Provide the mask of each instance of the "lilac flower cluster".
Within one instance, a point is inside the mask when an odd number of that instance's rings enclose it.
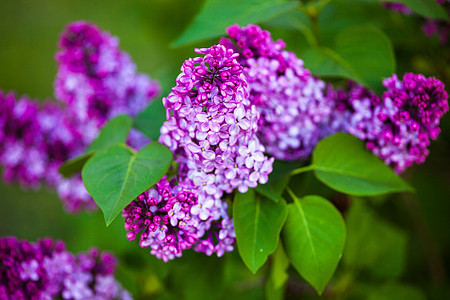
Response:
[[[83,209],[91,210],[97,207],[85,188],[80,175],[65,180],[58,172],[59,166],[65,161],[81,154],[96,137],[107,120],[122,112],[133,116],[150,102],[159,91],[158,83],[149,79],[146,75],[135,73],[135,66],[128,55],[119,49],[117,38],[102,32],[94,25],[84,22],[76,22],[68,26],[62,35],[60,43],[61,49],[57,56],[59,66],[55,86],[57,99],[63,102],[63,106],[47,100],[43,105],[24,97],[18,100],[13,94],[4,94],[0,92],[0,161],[4,169],[4,179],[9,182],[17,182],[26,187],[35,187],[45,184],[56,189],[67,210],[74,212]],[[127,143],[138,148],[149,142],[143,135],[132,131]]]
[[[59,45],[61,50],[55,55],[59,66],[55,84],[55,95],[57,99],[67,104],[67,108],[78,121],[89,126],[89,122],[94,122],[93,130],[97,130],[109,119],[119,114],[126,114],[134,116],[148,105],[149,100],[156,96],[159,92],[159,84],[144,74],[136,73],[136,67],[128,54],[120,50],[118,39],[106,32],[102,32],[94,25],[81,21],[67,25],[66,30],[61,35]]]
[[[156,187],[142,194],[125,208],[122,215],[125,219],[125,228],[128,232],[126,237],[131,241],[139,235],[139,245],[144,248],[150,247],[152,254],[166,262],[182,255],[182,250],[193,248],[197,251],[211,255],[215,251],[219,257],[223,255],[225,251],[232,251],[235,239],[233,223],[228,217],[226,211],[227,205],[219,199],[213,202],[211,198],[207,200],[204,195],[198,193],[197,187],[188,179],[179,182],[174,178],[169,182],[165,177],[157,183]]]
[[[225,193],[231,193],[236,187],[240,192],[244,192],[260,183],[265,184],[272,169],[273,158],[267,158],[264,154],[265,150],[256,136],[259,114],[249,100],[246,80],[242,67],[237,61],[238,54],[220,44],[206,49],[196,49],[196,52],[205,56],[186,60],[177,79],[177,84],[163,101],[167,114],[167,121],[163,124],[159,141],[171,149],[175,156],[175,161],[179,163],[177,176],[170,185],[165,179],[157,185],[158,189],[149,191],[159,204],[158,210],[162,217],[157,219],[157,224],[166,234],[155,233],[141,235],[141,246],[150,246],[154,254],[165,260],[180,256],[183,249],[191,248],[211,256],[214,252],[219,256],[233,249],[235,238],[233,222],[227,215],[227,204],[222,199]],[[166,197],[162,186],[173,190],[166,195],[179,195],[179,190],[191,192],[193,201],[178,205],[175,198]],[[149,196],[145,194],[124,211],[127,218],[138,205],[140,210]],[[137,221],[133,224],[146,222],[144,218],[135,214]],[[139,233],[142,229],[139,225],[126,225],[128,230],[134,226]],[[182,233],[174,238],[172,232]],[[177,221],[172,224],[173,216],[177,216]],[[129,233],[129,238],[134,238],[135,233]],[[143,229],[146,234],[149,229]]]
[[[175,153],[175,160],[181,164],[180,170],[191,179],[201,192],[219,199],[224,192],[231,193],[235,187],[241,192],[246,192],[249,187],[256,187],[258,182],[262,184],[267,183],[268,175],[272,170],[273,158],[269,159],[264,154],[265,149],[256,136],[259,114],[248,98],[247,82],[242,67],[237,61],[238,54],[220,44],[207,49],[196,49],[196,53],[205,54],[205,56],[186,60],[183,65],[181,74],[177,78],[177,84],[163,101],[166,108],[168,120],[163,124],[159,141]]]
[[[335,115],[332,126],[338,130],[346,131],[365,141],[367,148],[382,159],[398,173],[402,172],[413,163],[423,163],[429,152],[427,148],[430,143],[430,139],[436,139],[440,132],[439,125],[440,118],[449,110],[448,101],[448,95],[442,82],[434,78],[427,78],[419,74],[406,73],[401,81],[395,74],[391,77],[384,80],[383,84],[387,89],[380,98],[372,92],[357,84],[351,84],[347,94],[342,90],[335,91],[330,97],[336,104]]]
[[[438,20],[430,19],[426,18],[424,23],[422,29],[426,36],[430,37],[434,36],[438,36],[439,40],[442,45],[446,45],[448,41],[448,37],[450,33],[450,22],[443,20]],[[406,15],[412,15],[415,13],[404,4],[396,2],[384,2],[383,6],[393,11]],[[450,0],[436,0],[436,2],[442,6],[447,12],[447,14],[450,14]]]
[[[116,260],[109,252],[100,252],[96,249],[92,249],[88,252],[75,255],[65,250],[64,242],[49,239],[43,239],[34,244],[27,241],[20,241],[14,237],[0,238],[0,299],[10,300],[29,299],[95,299],[131,299],[129,293],[121,287],[114,277]]]
[[[317,143],[323,137],[323,128],[327,123],[332,111],[332,105],[324,95],[325,82],[311,75],[310,70],[303,68],[303,61],[293,53],[283,50],[286,44],[281,40],[273,41],[269,32],[255,25],[249,25],[245,27],[234,25],[226,29],[229,39],[222,38],[220,42],[228,48],[240,53],[239,61],[244,67],[244,72],[248,80],[251,103],[255,105],[261,116],[258,123],[259,129],[257,135],[265,147],[268,153],[279,159],[288,160],[304,159],[308,157]]]

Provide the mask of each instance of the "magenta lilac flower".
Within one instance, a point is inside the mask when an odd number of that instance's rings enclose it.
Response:
[[[255,25],[244,27],[234,25],[227,28],[227,33],[230,39],[222,38],[221,43],[228,48],[240,53],[239,61],[244,67],[244,72],[249,83],[250,100],[256,107],[261,116],[259,120],[257,135],[269,154],[279,159],[288,160],[304,159],[308,157],[318,140],[323,137],[322,127],[327,123],[331,113],[331,104],[324,95],[325,82],[311,75],[310,70],[303,68],[303,61],[293,53],[284,50],[286,44],[281,40],[273,41],[269,32]]]
[[[159,93],[159,85],[156,81],[152,81],[147,75],[136,73],[136,67],[128,54],[120,50],[117,38],[112,36],[108,33],[102,31],[94,25],[83,21],[79,21],[68,25],[62,34],[59,42],[60,50],[56,56],[59,67],[55,83],[55,94],[57,99],[67,104],[68,108],[76,119],[87,126],[89,122],[95,122],[97,128],[103,125],[108,119],[122,113],[134,116],[149,104],[147,103]]]
[[[35,243],[31,243],[27,241],[20,241],[14,237],[0,238],[0,299],[10,300],[23,299],[95,299],[131,299],[129,293],[121,287],[114,277],[115,267],[117,263],[115,258],[109,252],[100,252],[96,249],[92,249],[88,252],[75,255],[65,250],[64,242],[49,239],[42,239]]]
[[[128,232],[126,237],[131,241],[139,237],[139,245],[144,248],[150,248],[151,253],[166,262],[182,255],[183,250],[193,248],[200,252],[205,252],[209,255],[216,251],[219,257],[226,251],[233,251],[234,233],[229,233],[233,226],[226,213],[226,203],[219,200],[215,200],[210,196],[198,194],[198,188],[188,179],[178,182],[174,177],[170,182],[164,177],[151,189],[142,194],[125,208],[122,215],[125,219],[125,228]],[[217,234],[213,243],[212,237],[213,231],[211,227],[227,230],[221,234]],[[204,243],[208,243],[208,250],[201,247]],[[208,238],[203,239],[206,234]]]
[[[205,49],[196,49],[196,52],[206,56],[186,60],[182,67],[182,72],[177,78],[177,84],[163,101],[166,108],[168,120],[163,124],[159,141],[169,147],[175,154],[175,160],[180,164],[181,176],[190,178],[202,194],[220,198],[224,192],[231,193],[235,187],[245,193],[249,187],[256,187],[258,182],[263,184],[267,182],[269,174],[272,170],[273,158],[268,158],[264,155],[265,149],[256,136],[259,114],[249,100],[246,80],[242,67],[237,61],[238,54],[220,45]]]
[[[436,79],[410,73],[406,73],[401,81],[395,74],[390,78],[385,79],[383,83],[387,90],[381,98],[359,85],[351,84],[347,97],[342,97],[342,91],[335,94],[337,100],[336,111],[335,126],[356,136],[366,142],[367,148],[382,159],[398,173],[402,172],[414,163],[423,163],[429,152],[427,148],[431,140],[436,139],[440,132],[439,123],[441,118],[448,110],[448,95],[442,82]]]
[[[39,186],[40,181],[45,174],[46,170],[46,156],[44,152],[44,142],[40,136],[40,127],[38,119],[38,104],[24,97],[17,102],[13,93],[5,94],[0,91],[0,161],[4,168],[3,177],[6,182],[18,182],[23,185],[33,187]]]
[[[69,25],[61,37],[60,45],[61,49],[57,55],[58,73],[55,83],[56,97],[64,103],[53,103],[47,100],[44,104],[22,97],[17,100],[14,94],[0,94],[0,161],[4,169],[3,175],[6,182],[17,182],[26,187],[37,187],[43,184],[56,189],[67,210],[74,212],[84,209],[91,210],[97,207],[93,199],[89,196],[79,175],[69,179],[63,178],[58,172],[59,166],[65,161],[80,155],[96,137],[106,121],[118,114],[123,113],[134,116],[150,102],[159,92],[159,84],[143,74],[136,73],[135,66],[128,55],[118,48],[118,39],[102,32],[94,25],[84,22],[76,22]],[[132,147],[141,148],[150,141],[145,136],[133,130],[127,141]]]

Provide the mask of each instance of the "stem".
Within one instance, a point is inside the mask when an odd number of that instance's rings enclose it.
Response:
[[[298,198],[297,197],[288,185],[286,189],[286,190],[294,202],[296,201],[294,200]]]
[[[290,173],[290,176],[294,176],[301,173],[313,170],[314,169],[314,165],[310,165],[296,169]]]
[[[323,8],[331,0],[322,0],[317,3],[318,4],[310,3],[306,4],[306,5],[301,3],[298,8],[307,15],[310,21],[312,33],[315,39],[315,44],[316,46],[320,46],[320,35],[319,24],[318,20],[319,14]]]
[[[315,37],[318,46],[319,44],[320,46],[320,36],[318,20],[318,15],[316,10],[315,9],[313,10],[310,9],[308,15],[308,16],[310,20],[313,34]]]

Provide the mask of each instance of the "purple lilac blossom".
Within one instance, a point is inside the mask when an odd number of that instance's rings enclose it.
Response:
[[[357,84],[351,83],[347,93],[342,90],[337,90],[329,94],[330,99],[334,99],[336,104],[335,117],[330,127],[338,131],[346,131],[366,142],[367,149],[371,151],[382,159],[399,174],[414,163],[420,164],[424,162],[429,152],[427,148],[431,140],[436,139],[440,132],[439,123],[441,118],[448,110],[448,96],[443,83],[436,79],[410,73],[406,73],[401,81],[395,74],[391,77],[384,80],[383,84],[387,89],[380,98],[372,92]]]
[[[181,68],[182,72],[177,78],[177,84],[169,95],[163,99],[167,114],[167,121],[163,124],[159,141],[174,152],[176,161],[180,164],[181,176],[187,176],[199,188],[199,193],[211,197],[220,199],[223,193],[231,193],[236,187],[241,192],[246,192],[249,187],[255,187],[259,183],[263,184],[267,182],[269,174],[272,170],[273,158],[269,158],[264,155],[265,149],[256,136],[259,114],[248,98],[247,82],[242,67],[237,61],[238,54],[220,44],[206,49],[196,49],[196,52],[206,56],[186,60]]]
[[[26,97],[22,97],[19,101],[16,101],[16,97],[13,93],[5,94],[0,91],[0,162],[4,167],[3,177],[6,182],[18,182],[25,186],[34,187],[38,187],[41,180],[45,174],[46,170],[46,156],[44,152],[44,142],[40,137],[40,127],[38,119],[38,115],[39,107],[37,103],[32,101]]]
[[[448,36],[450,33],[450,22],[443,20],[437,20],[433,19],[425,18],[425,23],[421,26],[423,31],[427,37],[432,37],[436,35],[442,45],[446,45],[448,41]],[[396,2],[383,2],[383,6],[393,11],[406,15],[414,15],[414,12],[404,4]],[[450,0],[436,0],[436,2],[442,6],[446,11],[449,16],[450,12]]]
[[[139,234],[139,245],[144,248],[150,248],[151,254],[166,262],[182,255],[182,251],[191,248],[210,255],[215,251],[219,257],[226,251],[232,251],[235,239],[233,225],[226,212],[227,204],[219,199],[215,201],[197,194],[198,188],[188,179],[179,182],[173,177],[169,183],[165,176],[151,189],[142,194],[125,208],[122,215],[125,219],[125,228],[128,232],[126,237],[132,242]]]
[[[56,56],[58,64],[58,72],[55,82],[55,95],[57,99],[67,104],[72,116],[83,124],[89,125],[89,122],[95,122],[97,130],[109,119],[119,114],[126,114],[134,116],[148,105],[150,100],[158,94],[160,89],[159,84],[144,74],[136,73],[136,67],[128,54],[120,50],[118,39],[105,32],[100,31],[95,25],[82,21],[68,24],[60,39],[59,45],[60,49]]]
[[[61,37],[60,50],[57,55],[58,72],[55,84],[56,95],[62,103],[53,103],[47,100],[43,105],[22,96],[18,101],[14,94],[0,94],[0,162],[3,167],[4,180],[8,182],[19,182],[22,186],[35,188],[43,184],[55,188],[68,211],[75,212],[82,210],[95,210],[97,206],[86,190],[79,174],[69,179],[62,177],[58,172],[59,166],[65,161],[80,155],[96,137],[106,121],[118,114],[123,113],[134,116],[150,102],[159,92],[159,84],[143,74],[136,73],[135,66],[128,55],[118,48],[118,39],[102,32],[95,25],[84,22],[76,22],[68,25]],[[126,143],[138,149],[150,142],[144,135],[133,129]]]
[[[100,252],[96,249],[92,249],[88,252],[75,255],[65,250],[64,242],[47,239],[42,239],[35,243],[31,243],[27,241],[20,241],[14,237],[2,237],[0,241],[0,299],[11,300],[24,299],[71,299],[75,300],[80,299],[131,299],[130,294],[120,286],[114,277],[115,268],[117,263],[115,258],[109,252]]]
[[[281,40],[273,41],[269,32],[262,30],[259,26],[251,25],[244,27],[234,25],[227,28],[227,33],[230,39],[222,38],[221,44],[241,54],[238,59],[244,69],[248,82],[251,103],[255,105],[261,116],[259,120],[257,134],[268,153],[279,159],[288,160],[306,159],[310,154],[317,143],[323,136],[323,128],[327,123],[332,111],[331,104],[324,95],[325,82],[313,76],[309,70],[303,67],[303,61],[292,52],[284,51],[285,43]]]
[[[204,252],[208,255],[215,253],[220,257],[226,252],[232,251],[235,238],[233,222],[226,213],[227,205],[223,200],[224,193],[230,193],[236,188],[241,192],[246,192],[249,187],[256,187],[257,183],[265,184],[271,171],[274,158],[269,158],[264,155],[265,149],[256,136],[259,114],[248,98],[247,82],[242,67],[237,61],[238,54],[220,44],[209,48],[195,50],[204,56],[186,60],[181,69],[182,73],[177,77],[177,84],[163,101],[167,115],[167,121],[163,124],[159,141],[171,149],[179,166],[178,171],[179,184],[192,191],[197,201],[184,211],[193,225],[187,229],[197,237],[197,241],[188,243],[189,247],[193,247],[196,251]],[[181,255],[182,246],[172,247],[170,253],[156,254],[166,260]],[[192,224],[186,221],[179,224]]]

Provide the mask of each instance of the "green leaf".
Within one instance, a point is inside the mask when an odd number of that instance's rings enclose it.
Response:
[[[279,242],[278,246],[275,252],[271,256],[271,266],[270,270],[269,277],[265,285],[265,290],[267,300],[280,300],[284,299],[284,286],[289,276],[287,270],[290,264],[288,257],[286,255],[281,242]]]
[[[378,0],[384,2],[396,2],[404,4],[416,13],[427,18],[433,19],[437,19],[448,20],[448,16],[445,10],[442,6],[438,4],[436,0]]]
[[[104,127],[103,127],[98,136],[96,140],[87,148],[86,153],[90,153],[104,149],[108,147],[119,143],[123,143],[127,138],[130,130],[132,126],[132,119],[127,115],[120,115],[110,120]]]
[[[347,214],[346,220],[348,236],[343,257],[343,262],[346,267],[355,270],[364,270],[369,272],[375,279],[394,279],[402,275],[406,262],[408,241],[406,233],[397,227],[381,219],[364,203],[363,199],[353,199],[353,203]]]
[[[292,264],[302,277],[312,285],[319,294],[321,294],[332,276],[341,257],[344,246],[346,234],[345,224],[340,214],[337,210],[330,202],[323,198],[318,196],[309,196],[299,199],[293,194],[292,195],[294,202],[288,205],[288,216],[282,234],[282,241],[287,254]]]
[[[77,173],[81,172],[82,168],[88,159],[92,157],[93,153],[113,145],[125,142],[131,128],[132,120],[128,115],[119,115],[109,121],[101,130],[97,138],[87,149],[84,154],[77,157],[66,162],[59,167],[59,173],[67,178]]]
[[[162,125],[166,119],[166,112],[161,100],[154,100],[147,108],[137,115],[134,121],[133,127],[140,131],[153,141],[157,141],[160,135],[160,129]]]
[[[92,157],[93,153],[86,153],[88,154],[83,154],[62,164],[59,168],[58,171],[63,177],[68,178],[72,177],[75,174],[80,173],[87,160]]]
[[[274,180],[270,180],[265,184],[259,184],[255,189],[258,193],[266,197],[275,202],[279,202],[282,198],[282,196],[283,192],[287,185],[289,181],[289,177],[287,176],[285,177],[280,179]]]
[[[399,177],[381,160],[366,149],[363,142],[355,137],[345,133],[337,133],[319,142],[313,154],[313,166],[317,178],[330,187],[341,192],[353,195],[376,195],[395,192],[410,191],[414,191],[408,184]]]
[[[376,92],[381,92],[384,88],[381,81],[385,78],[391,76],[395,71],[395,58],[392,45],[388,37],[381,31],[375,27],[365,26],[356,26],[343,30],[338,34],[334,48],[336,52],[356,70],[366,85]]]
[[[327,76],[350,78],[362,84],[379,93],[383,91],[382,79],[391,76],[395,71],[395,58],[390,40],[384,33],[375,27],[369,26],[354,26],[341,31],[336,38],[334,45],[331,49],[323,47],[319,48],[315,48],[305,51],[303,58],[306,66],[316,75]]]
[[[290,162],[280,160],[276,159],[273,164],[273,170],[270,174],[269,177],[269,181],[273,181],[284,178],[289,175],[292,171],[303,166],[303,162],[298,161]]]
[[[334,51],[332,49],[324,47],[307,49],[302,57],[305,62],[305,65],[310,69],[313,74],[321,76],[340,77],[349,78],[354,80],[362,84],[366,83],[363,80],[348,62],[347,62]]]
[[[375,288],[371,290],[372,291],[366,295],[368,295],[367,300],[402,300],[406,299],[411,300],[425,300],[427,299],[425,295],[421,290],[416,287],[408,285],[397,283],[387,283],[380,287]]]
[[[254,273],[264,264],[268,256],[276,250],[280,232],[286,219],[287,212],[286,208],[286,204],[283,200],[276,203],[258,195],[251,188],[247,193],[243,194],[239,193],[235,196],[233,207],[233,214],[236,237],[239,253],[246,266]]]
[[[122,145],[112,146],[96,153],[85,165],[82,171],[82,177],[86,188],[104,214],[106,224],[109,225],[125,206],[127,205],[140,194],[160,180],[167,171],[172,160],[172,154],[169,149],[160,144],[154,142],[143,148],[137,153]]]
[[[195,18],[192,24],[173,42],[172,46],[176,47],[224,35],[227,27],[236,23],[242,25],[258,23],[269,20],[277,16],[292,10],[298,5],[297,1],[269,0],[208,0],[200,12]]]

